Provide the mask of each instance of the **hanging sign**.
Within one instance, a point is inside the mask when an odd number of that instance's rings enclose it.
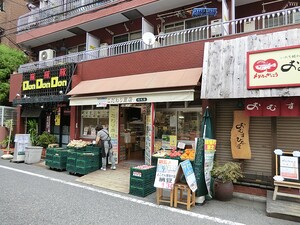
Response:
[[[295,97],[291,97],[287,98],[278,98],[256,99],[246,99],[245,102],[245,109],[248,116],[299,116],[300,114],[300,102],[299,98]]]
[[[194,8],[192,11],[192,17],[210,16],[216,16],[217,12],[217,8],[209,8],[203,7],[205,8]]]
[[[234,121],[233,126],[231,130],[231,145],[232,157],[235,159],[251,159],[251,151],[249,141],[249,128],[250,118],[246,115],[245,111],[234,111]]]

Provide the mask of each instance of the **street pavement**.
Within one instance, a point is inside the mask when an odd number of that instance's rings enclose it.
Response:
[[[144,198],[134,196],[76,182],[77,176],[70,175],[66,172],[59,172],[47,169],[39,164],[34,164],[30,165],[22,163],[14,163],[7,160],[0,159],[0,205],[1,209],[0,216],[0,225],[36,224],[40,225],[71,224],[81,225],[88,224],[120,224],[124,225],[128,224],[132,225],[137,224],[158,224],[162,225],[167,224],[209,224],[232,224],[237,225],[241,224],[258,225],[268,224],[277,225],[291,225],[299,223],[286,220],[273,218],[266,216],[266,201],[262,198],[255,198],[252,196],[241,196],[235,195],[232,201],[224,202],[213,200],[206,201],[204,205],[197,205],[188,211],[183,207],[173,208],[166,205],[156,205],[156,194],[154,193]]]

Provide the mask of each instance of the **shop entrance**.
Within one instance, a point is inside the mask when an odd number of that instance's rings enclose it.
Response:
[[[121,127],[120,131],[121,133],[121,137],[124,137],[121,143],[121,148],[125,149],[125,160],[138,160],[145,161],[145,126],[146,110],[145,105],[140,105],[136,104],[134,105],[123,106],[121,107],[123,117],[121,121]]]

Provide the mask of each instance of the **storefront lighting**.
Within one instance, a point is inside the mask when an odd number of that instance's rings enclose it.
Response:
[[[184,119],[184,116],[181,115],[177,118],[181,119]]]

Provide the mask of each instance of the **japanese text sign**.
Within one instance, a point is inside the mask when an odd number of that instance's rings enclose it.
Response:
[[[272,88],[278,88],[296,86],[300,86],[300,46],[291,46],[293,47],[280,48],[257,51],[249,52],[247,54],[247,89]]]
[[[157,168],[155,180],[154,185],[156,188],[171,189],[172,189],[175,182],[178,166],[178,160],[168,159],[159,158],[157,164]]]

